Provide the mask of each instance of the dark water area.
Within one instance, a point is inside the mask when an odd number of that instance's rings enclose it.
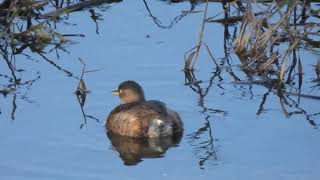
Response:
[[[10,80],[10,72],[5,65],[0,66],[1,89],[8,90],[0,99],[0,179],[10,180],[61,179],[75,180],[86,179],[211,179],[301,179],[315,180],[320,177],[319,140],[320,136],[319,127],[320,120],[319,95],[319,82],[315,81],[314,67],[319,57],[319,53],[301,49],[300,56],[303,60],[304,80],[301,92],[304,96],[296,96],[296,86],[289,87],[281,99],[273,84],[264,83],[259,77],[248,77],[242,70],[240,61],[233,51],[232,44],[239,29],[238,24],[226,26],[218,23],[207,23],[204,38],[221,68],[217,68],[203,48],[200,53],[194,74],[186,74],[182,71],[184,64],[184,53],[197,44],[199,27],[201,23],[203,12],[197,12],[182,17],[181,12],[188,11],[192,7],[189,2],[173,3],[166,1],[147,1],[152,12],[165,27],[173,23],[171,28],[160,28],[148,12],[143,1],[126,0],[118,3],[106,4],[72,13],[55,24],[56,30],[65,34],[81,34],[85,36],[67,37],[70,41],[61,48],[51,50],[54,44],[45,48],[45,58],[29,49],[15,56],[16,66],[24,70],[16,74],[25,84],[15,88],[7,85]],[[119,83],[126,80],[136,80],[144,89],[147,99],[161,100],[179,113],[184,123],[184,135],[177,139],[151,139],[138,140],[107,134],[104,127],[105,120],[108,114],[120,101],[110,93],[118,87]],[[75,93],[77,89],[83,66],[80,62],[79,57],[85,62],[87,72],[82,76],[88,91],[83,109],[85,119]],[[221,3],[209,3],[208,16],[213,16],[222,11]],[[199,3],[194,7],[195,11],[202,11],[205,5]],[[93,21],[92,16],[93,11],[100,17]]]

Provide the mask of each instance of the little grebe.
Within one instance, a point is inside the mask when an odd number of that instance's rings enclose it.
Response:
[[[133,81],[126,81],[121,83],[116,91],[113,91],[113,95],[119,96],[122,101],[122,103],[112,110],[107,119],[105,126],[109,132],[110,132],[124,136],[135,137],[146,137],[153,138],[157,137],[180,136],[183,131],[183,124],[178,113],[166,107],[164,103],[159,101],[151,100],[146,101],[145,99],[143,90],[140,85]]]

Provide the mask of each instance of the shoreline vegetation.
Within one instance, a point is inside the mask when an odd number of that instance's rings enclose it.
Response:
[[[320,14],[319,5],[312,5],[320,2],[320,0],[313,0],[297,1],[293,0],[281,1],[260,0],[254,1],[205,0],[201,1],[190,0],[190,10],[183,11],[178,15],[167,25],[163,25],[153,12],[147,0],[141,0],[155,25],[163,29],[170,29],[191,13],[203,13],[202,21],[199,22],[198,43],[185,54],[184,69],[187,85],[195,89],[200,87],[194,73],[196,62],[200,53],[205,52],[215,65],[214,73],[218,79],[225,64],[218,62],[203,35],[207,29],[206,24],[211,23],[221,23],[225,28],[225,51],[232,49],[241,65],[241,71],[245,73],[248,79],[243,81],[230,70],[230,74],[234,80],[234,84],[241,84],[260,85],[268,87],[278,95],[282,111],[288,118],[290,114],[286,108],[288,104],[287,96],[296,96],[300,98],[310,98],[316,100],[320,99],[319,95],[305,94],[301,92],[304,82],[310,81],[318,91],[320,87]],[[78,1],[48,0],[5,0],[0,3],[0,55],[3,64],[7,67],[9,74],[0,74],[2,84],[0,92],[4,97],[11,93],[16,97],[15,90],[22,86],[31,86],[41,76],[37,73],[35,79],[25,80],[23,76],[24,67],[16,67],[17,55],[30,56],[29,52],[37,56],[68,76],[79,80],[79,85],[77,89],[77,95],[84,118],[91,116],[84,114],[83,107],[87,91],[83,79],[84,69],[81,76],[77,78],[74,73],[62,67],[54,60],[48,58],[47,54],[58,50],[67,51],[63,45],[70,42],[69,37],[83,37],[83,34],[65,34],[56,30],[55,26],[60,20],[74,12],[89,9],[92,19],[96,24],[96,32],[99,32],[97,21],[102,20],[99,13],[94,12],[94,7],[114,3],[119,3],[123,0],[92,0]],[[319,56],[314,65],[314,72],[305,72],[303,60],[299,54],[303,51]],[[213,16],[208,7],[212,3],[220,3],[222,7],[220,12]],[[239,30],[232,35],[228,31],[229,26],[238,26]],[[312,73],[314,77],[312,80],[304,78],[305,73]],[[183,0],[167,0],[166,3],[176,3],[183,2]],[[198,5],[205,5],[203,10],[197,9]],[[16,106],[15,101],[12,115],[13,119]],[[80,62],[85,66],[84,61]]]

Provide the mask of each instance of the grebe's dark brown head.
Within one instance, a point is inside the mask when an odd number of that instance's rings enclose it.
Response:
[[[119,96],[122,101],[124,104],[134,102],[145,101],[144,93],[142,87],[137,83],[133,81],[125,81],[120,84],[117,90],[113,91],[112,94],[116,96]]]

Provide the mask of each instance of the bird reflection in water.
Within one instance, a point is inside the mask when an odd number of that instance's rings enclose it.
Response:
[[[158,158],[163,158],[167,150],[172,147],[177,147],[181,140],[182,134],[177,135],[172,137],[150,138],[137,138],[122,136],[108,132],[107,135],[112,144],[113,149],[117,151],[124,164],[129,166],[136,165],[145,159]]]

